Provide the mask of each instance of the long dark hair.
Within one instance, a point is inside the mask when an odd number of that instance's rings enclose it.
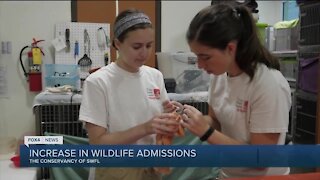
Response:
[[[225,3],[234,3],[238,5],[242,5],[247,7],[252,13],[257,13],[260,11],[256,8],[258,8],[258,2],[257,4],[256,0],[244,0],[244,2],[240,2],[235,0],[211,0],[211,5],[213,5]]]
[[[117,39],[121,42],[123,42],[126,38],[128,33],[135,30],[140,29],[152,28],[152,24],[146,23],[139,23],[141,24],[137,24],[127,29],[120,34]],[[128,16],[138,13],[144,13],[143,11],[136,9],[132,9],[134,8],[125,10],[118,14],[118,15],[115,20],[114,25],[120,20],[125,17]],[[112,42],[113,47],[117,49],[115,46],[114,41],[113,39],[113,44]]]
[[[186,35],[188,42],[196,41],[204,45],[222,50],[226,48],[228,43],[232,41],[237,41],[236,62],[240,69],[250,76],[251,80],[254,76],[256,67],[259,62],[265,64],[267,67],[279,70],[280,66],[278,59],[271,55],[271,54],[261,43],[257,35],[257,29],[252,16],[246,7],[229,3],[231,4],[219,4],[207,7],[200,11],[193,19],[190,24]]]

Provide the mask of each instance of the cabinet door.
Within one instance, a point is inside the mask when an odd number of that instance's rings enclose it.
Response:
[[[114,32],[113,31],[113,24],[115,20],[116,14],[116,1],[75,1],[73,6],[75,7],[73,13],[76,18],[73,18],[75,21],[80,22],[107,23],[111,24],[110,25],[110,32]],[[119,12],[126,9],[130,8],[134,8],[139,9],[145,12],[150,18],[153,24],[154,29],[156,29],[156,2],[151,0],[149,1],[118,1]],[[155,67],[155,49],[154,47],[150,60],[145,64],[149,66]],[[111,60],[115,61],[116,57],[116,50],[113,48],[111,48]],[[111,41],[113,38],[113,34],[111,33]]]
[[[116,5],[115,1],[75,1],[77,2],[76,7],[76,15],[77,19],[75,19],[79,22],[83,22],[102,23],[108,23],[112,24],[115,18],[116,14]]]

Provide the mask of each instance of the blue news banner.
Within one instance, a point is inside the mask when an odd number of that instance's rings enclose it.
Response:
[[[31,145],[28,147],[21,144],[20,156],[21,166],[24,167],[320,167],[320,146],[318,145],[225,145],[173,145],[169,146],[149,145]]]

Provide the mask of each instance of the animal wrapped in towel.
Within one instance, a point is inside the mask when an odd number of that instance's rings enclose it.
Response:
[[[171,145],[173,141],[174,136],[171,136],[158,134],[156,136],[156,144],[159,145]],[[171,172],[171,168],[169,167],[154,167],[155,171],[161,174],[169,174]],[[185,135],[185,133],[183,128],[180,124],[178,128],[178,129],[175,135],[181,137]],[[179,122],[182,121],[182,113],[176,112],[173,112],[173,113],[175,116],[175,120]],[[182,112],[182,110],[180,111]]]

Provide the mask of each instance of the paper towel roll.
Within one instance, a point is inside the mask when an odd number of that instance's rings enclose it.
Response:
[[[97,42],[99,47],[103,49],[106,47],[106,38],[102,28],[100,28],[99,30],[98,28],[97,35]]]

